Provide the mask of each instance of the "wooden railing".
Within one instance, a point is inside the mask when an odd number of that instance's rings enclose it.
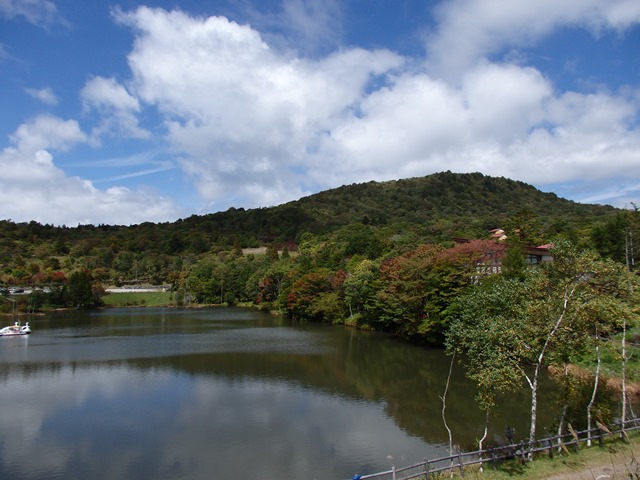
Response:
[[[529,443],[528,441],[471,452],[459,452],[453,455],[430,460],[425,460],[416,464],[399,468],[393,467],[389,470],[372,474],[361,475],[357,474],[353,476],[351,480],[368,480],[372,479],[381,480],[406,480],[422,478],[428,480],[432,474],[450,471],[464,476],[465,467],[476,465],[487,465],[495,469],[500,462],[515,459],[524,462],[531,457],[543,453],[551,457],[560,450],[568,451],[569,447],[578,451],[581,445],[591,441],[603,446],[604,436],[618,436],[623,437],[628,432],[640,429],[640,418],[624,421],[624,430],[621,423],[609,426],[600,425],[594,429],[575,432],[569,425],[570,433],[548,437]]]

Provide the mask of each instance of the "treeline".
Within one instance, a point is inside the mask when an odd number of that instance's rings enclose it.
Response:
[[[622,262],[639,247],[628,241],[638,230],[637,212],[616,210],[611,207],[575,204],[516,181],[477,174],[455,174],[447,172],[422,178],[344,186],[277,207],[248,210],[238,209],[161,224],[146,223],[132,226],[86,225],[71,227],[0,221],[0,286],[46,287],[52,291],[61,291],[75,271],[88,274],[95,292],[109,285],[171,284],[180,302],[225,303],[249,302],[287,312],[294,317],[330,322],[342,322],[440,341],[443,327],[450,315],[449,300],[478,280],[476,266],[496,245],[490,242],[454,243],[455,238],[487,240],[491,228],[501,227],[524,244],[538,245],[556,238],[567,238],[580,248],[593,248],[604,256]],[[268,254],[246,253],[266,245]]]
[[[441,344],[444,328],[451,313],[448,309],[451,300],[495,270],[497,263],[506,251],[506,246],[493,240],[476,240],[447,247],[433,244],[414,247],[396,245],[374,227],[355,224],[340,230],[330,241],[309,235],[303,236],[297,251],[292,253],[285,248],[280,254],[272,247],[263,255],[243,255],[240,250],[205,256],[186,268],[183,276],[177,282],[177,298],[180,303],[231,304],[242,302],[254,303],[265,309],[281,311],[298,320],[346,324],[369,329],[381,330]]]

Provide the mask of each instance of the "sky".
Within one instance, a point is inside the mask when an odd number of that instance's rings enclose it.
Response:
[[[236,208],[271,207],[341,185],[424,176],[437,172],[475,172],[518,180],[576,202],[607,204],[626,209],[640,204],[640,0],[182,0],[164,1],[0,0],[0,219],[70,226],[93,224],[125,225],[164,222]]]

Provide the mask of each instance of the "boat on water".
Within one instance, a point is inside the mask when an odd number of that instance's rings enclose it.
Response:
[[[32,332],[28,322],[27,321],[25,325],[21,325],[20,322],[15,322],[14,325],[7,326],[1,329],[0,330],[0,336],[7,336],[26,335]]]

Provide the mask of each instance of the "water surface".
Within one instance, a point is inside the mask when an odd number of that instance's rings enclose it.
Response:
[[[213,309],[191,310],[149,308],[60,313],[30,320],[34,333],[27,337],[0,338],[1,384],[3,412],[0,416],[0,479],[82,478],[87,479],[348,479],[356,473],[370,473],[447,454],[448,438],[442,419],[442,401],[449,361],[441,351],[419,348],[379,334],[317,324],[299,324],[252,309]],[[482,433],[483,416],[473,400],[474,390],[458,367],[453,372],[447,403],[447,419],[457,445],[470,446]],[[500,443],[505,424],[516,425],[516,432],[527,432],[527,391],[511,397],[494,420],[490,441]]]

